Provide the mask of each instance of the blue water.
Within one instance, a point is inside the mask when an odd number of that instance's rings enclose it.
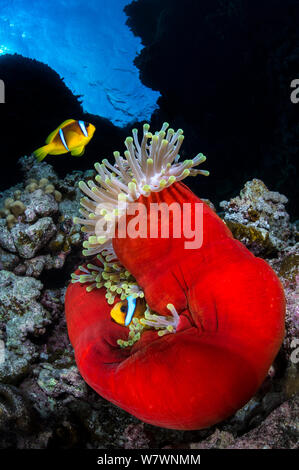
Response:
[[[159,94],[143,86],[139,80],[137,68],[133,64],[133,60],[142,47],[140,40],[133,35],[125,24],[126,16],[122,10],[130,0],[0,0],[0,54],[15,53],[44,62],[50,66],[64,78],[66,84],[74,93],[82,95],[84,110],[107,118],[117,125],[123,126],[134,120],[149,119],[156,105]]]

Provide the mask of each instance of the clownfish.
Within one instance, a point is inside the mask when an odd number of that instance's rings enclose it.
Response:
[[[112,309],[110,313],[112,319],[117,323],[123,326],[129,326],[133,318],[134,317],[139,318],[143,317],[146,307],[144,299],[138,298],[137,299],[132,296],[127,296],[126,300],[118,302]]]
[[[64,122],[48,136],[45,142],[47,144],[39,148],[32,153],[40,163],[47,155],[58,155],[70,152],[74,156],[79,156],[83,155],[86,146],[93,136],[96,129],[94,125],[80,120],[69,119]]]

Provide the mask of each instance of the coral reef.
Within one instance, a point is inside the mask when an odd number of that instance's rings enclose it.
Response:
[[[189,444],[191,449],[243,449],[298,449],[298,425],[299,403],[299,395],[285,402],[276,409],[265,419],[263,423],[247,433],[245,436],[235,438],[233,434],[229,432],[216,429],[214,433],[208,438],[198,443]]]
[[[94,176],[94,171],[74,172],[60,179],[51,165],[44,163],[38,165],[31,157],[23,157],[20,161],[25,181],[3,192],[0,202],[2,208],[8,198],[22,201],[25,209],[10,228],[5,218],[0,220],[0,448],[121,448],[132,449],[169,448],[298,448],[298,440],[299,340],[298,283],[298,235],[295,224],[291,223],[285,208],[286,198],[267,189],[262,182],[255,180],[247,183],[240,196],[222,204],[220,214],[226,222],[240,224],[246,228],[253,227],[260,233],[266,234],[271,242],[271,248],[244,236],[241,230],[233,234],[256,253],[267,259],[282,281],[287,301],[286,334],[283,345],[263,385],[255,396],[233,416],[215,427],[197,431],[173,431],[144,424],[100,397],[83,381],[76,367],[73,350],[68,339],[64,314],[64,293],[72,272],[82,263],[81,247],[84,237],[79,225],[73,224],[72,217],[77,215],[81,197],[78,185],[79,180],[87,181]],[[43,188],[34,187],[31,193],[27,186],[35,183],[38,187],[44,177],[53,188],[47,195]],[[55,190],[61,194],[60,200],[55,199]]]
[[[21,190],[16,190],[14,193],[14,198],[7,197],[4,201],[4,205],[2,209],[0,209],[0,217],[6,218],[6,225],[9,230],[19,221],[25,220],[27,222],[31,222],[36,219],[36,215],[49,215],[57,211],[58,209],[53,200],[54,199],[48,197],[49,194],[53,194],[55,201],[60,202],[62,197],[61,193],[55,189],[54,184],[49,184],[49,180],[46,178],[41,178],[40,181],[33,179],[29,179],[23,195]],[[31,198],[28,196],[27,192],[34,193]]]
[[[1,288],[0,303],[0,322],[5,324],[4,344],[5,348],[5,359],[0,366],[0,376],[1,382],[8,383],[15,383],[28,372],[28,365],[38,357],[38,351],[33,341],[36,340],[46,332],[46,328],[50,323],[50,315],[38,301],[42,287],[41,282],[31,277],[20,277],[8,271],[0,270],[0,284]],[[31,342],[30,337],[34,340]]]
[[[258,256],[262,255],[267,256],[275,254],[283,248],[287,240],[291,239],[291,228],[289,222],[289,216],[286,211],[285,206],[288,201],[286,197],[276,192],[270,191],[261,180],[254,179],[246,183],[239,196],[232,198],[229,202],[223,201],[219,204],[225,210],[224,220],[235,237],[247,246],[254,254]]]

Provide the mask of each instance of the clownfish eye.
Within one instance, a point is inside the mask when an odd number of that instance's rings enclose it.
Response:
[[[123,305],[120,309],[122,313],[126,313],[127,311],[127,309],[125,305]]]
[[[85,127],[88,128],[90,123],[86,122],[84,122]]]

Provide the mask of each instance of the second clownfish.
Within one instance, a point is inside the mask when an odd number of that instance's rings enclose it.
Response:
[[[110,314],[112,319],[117,323],[124,326],[129,326],[133,318],[143,318],[146,307],[144,299],[136,298],[132,296],[127,296],[126,300],[118,302],[112,309]]]
[[[77,121],[73,119],[69,119],[64,122],[48,136],[44,145],[32,153],[40,163],[47,155],[61,155],[70,152],[72,156],[79,156],[83,155],[86,146],[92,138],[96,128],[93,124],[82,121]]]

